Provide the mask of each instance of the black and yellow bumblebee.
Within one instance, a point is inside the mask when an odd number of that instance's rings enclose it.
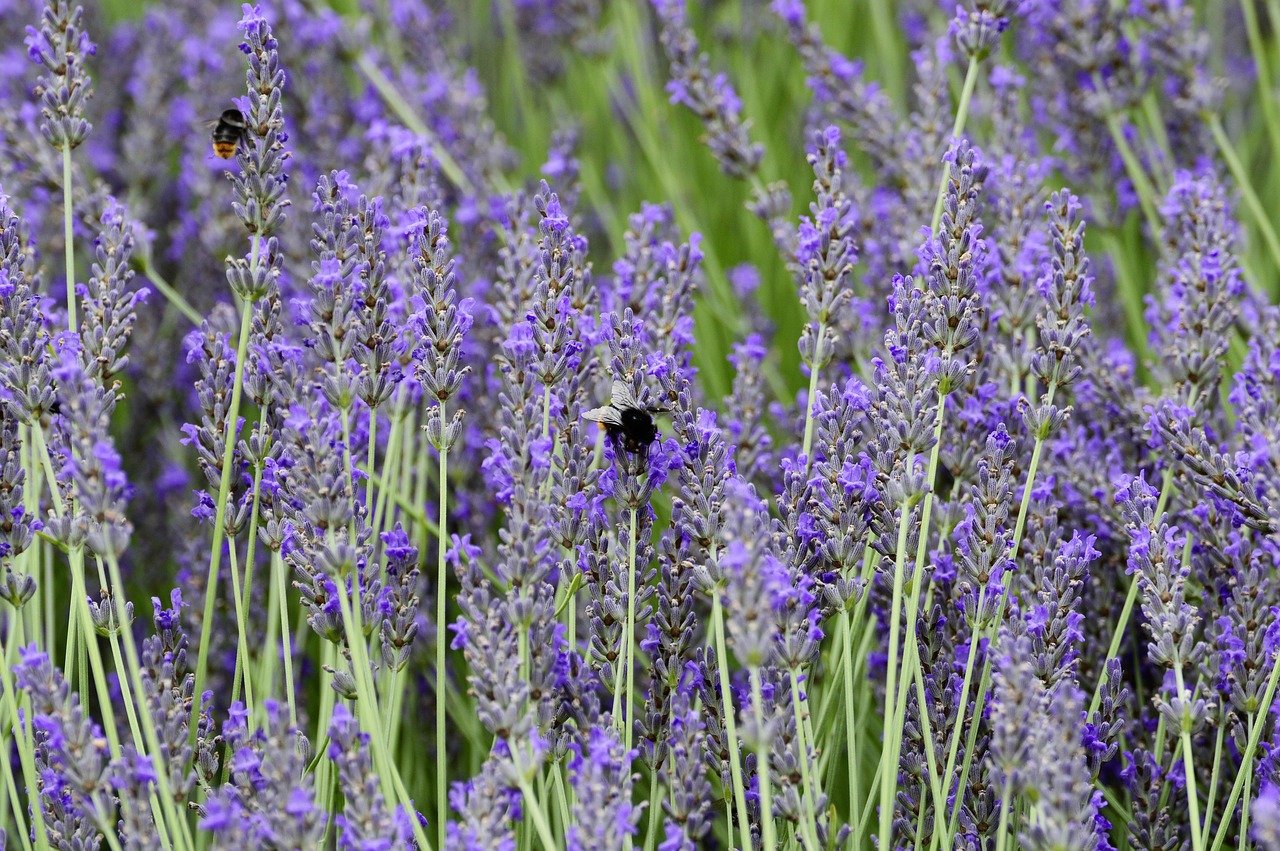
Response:
[[[235,108],[230,108],[223,111],[217,120],[209,122],[213,127],[212,134],[212,144],[215,155],[223,159],[231,159],[235,154],[236,148],[247,132],[248,126],[241,111]]]
[[[650,445],[658,438],[660,433],[653,420],[653,415],[668,412],[670,408],[653,406],[642,406],[637,400],[630,382],[616,379],[612,383],[610,404],[589,410],[582,414],[583,419],[598,423],[604,427],[608,436],[630,453],[646,453]]]

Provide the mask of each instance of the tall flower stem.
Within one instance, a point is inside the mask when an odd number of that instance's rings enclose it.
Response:
[[[388,503],[394,493],[398,494],[401,485],[399,473],[407,472],[399,462],[402,454],[403,434],[414,434],[414,423],[413,412],[407,411],[401,388],[397,388],[396,400],[394,405],[387,449],[384,455],[381,475],[378,479],[378,494],[372,517],[372,526],[376,533],[382,531]],[[374,471],[371,466],[367,471],[370,480],[374,480]]]
[[[361,726],[369,736],[375,765],[386,799],[396,799],[409,815],[414,835],[420,847],[430,850],[432,846],[426,836],[418,819],[412,815],[416,810],[406,791],[396,766],[388,750],[386,737],[379,716],[377,698],[371,676],[372,671],[363,637],[359,609],[360,601],[351,599],[346,588],[346,577],[338,577],[335,582],[338,592],[348,647],[351,652],[360,710],[358,714]]]
[[[1043,428],[1036,436],[1008,556],[1010,560],[1016,562],[1044,443],[1048,435]],[[984,660],[978,689],[975,694],[974,719],[980,718],[990,684],[993,659],[993,654],[989,652]],[[1009,596],[1006,592],[1000,596],[996,615],[973,639],[970,653],[975,655],[983,638],[994,639],[994,630],[1003,619]],[[959,786],[963,787],[967,781],[979,725],[975,723],[970,725],[966,740],[965,757],[960,770]],[[952,805],[946,839],[953,839],[958,825],[961,800],[958,795]],[[972,669],[967,665],[958,711],[963,715],[968,697],[969,674]],[[1043,405],[1052,405],[1057,388],[1056,384],[1049,384]],[[950,767],[943,775],[943,789],[952,789]],[[960,728],[958,724],[952,742],[953,753]],[[978,615],[980,615],[984,594],[980,591]]]
[[[749,819],[743,775],[739,752],[736,716],[734,708],[728,668],[728,660],[725,637],[723,606],[719,587],[712,590],[712,629],[717,662],[718,676],[725,719],[725,728],[728,739],[730,770],[734,798],[740,830],[745,837],[749,835]]]
[[[15,617],[9,620],[4,658],[5,664],[0,670],[0,696],[9,707],[11,734],[16,741],[20,765],[27,790],[36,790],[38,777],[35,766],[33,732],[31,725],[24,725],[19,716],[19,694],[11,681],[12,661],[10,654],[18,647],[22,639],[21,619]],[[42,807],[34,805],[31,809],[37,849],[45,851],[50,848]],[[9,774],[11,761],[7,757],[2,760],[6,768],[6,778],[11,794],[16,797],[16,789]],[[20,820],[22,810],[15,798],[13,811]],[[21,834],[26,848],[31,848],[26,842],[25,829]],[[30,718],[28,709],[24,714]]]
[[[631,508],[630,515],[627,628],[626,629],[627,652],[626,673],[626,692],[624,697],[625,715],[625,731],[624,736],[625,748],[629,753],[631,749],[634,731],[634,725],[631,718],[631,711],[634,689],[635,653],[636,648],[634,639],[635,621],[637,528],[637,509]]]
[[[298,721],[293,671],[293,652],[289,620],[289,609],[284,564],[279,552],[273,552],[271,562],[272,574],[280,604],[279,615],[282,647],[281,647],[285,684],[286,698],[289,709],[291,726],[297,729]],[[270,653],[276,652],[271,648]]]
[[[1273,264],[1280,268],[1280,239],[1268,214],[1254,188],[1247,169],[1241,160],[1216,113],[1207,113],[1201,116],[1207,123],[1222,156],[1232,174],[1244,202],[1253,217],[1266,245]]]
[[[143,700],[140,705],[139,718],[149,757],[156,778],[156,782],[172,834],[175,849],[191,849],[195,847],[189,824],[184,814],[177,810],[174,792],[169,781],[169,767],[160,762],[160,756],[163,752],[149,705]],[[107,561],[111,583],[110,594],[115,606],[116,622],[120,624],[127,665],[127,675],[130,679],[135,693],[139,695],[146,694],[141,679],[142,667],[132,631],[127,625],[124,587],[117,558],[108,550]],[[193,730],[198,726],[191,722],[190,726]]]
[[[1105,119],[1108,130],[1125,167],[1139,200],[1139,204],[1153,234],[1159,233],[1161,220],[1154,200],[1156,191],[1137,156],[1125,136],[1117,114],[1113,109],[1109,109]],[[1100,75],[1094,74],[1094,86],[1099,91],[1106,91]]]
[[[947,393],[945,389],[939,389],[932,447],[927,468],[927,478],[929,489],[924,496],[916,552],[912,572],[912,580],[906,615],[907,634],[903,654],[902,670],[899,683],[904,684],[912,678],[914,666],[918,664],[917,631],[917,619],[924,567],[927,554],[933,504],[934,500],[933,486],[937,475]],[[905,717],[907,690],[904,686],[899,692],[897,705],[891,707],[886,704],[886,709],[892,711],[895,754],[901,745],[901,732]]]
[[[807,847],[815,851],[819,848],[816,823],[816,813],[814,807],[814,789],[809,766],[809,751],[803,718],[804,713],[801,708],[802,700],[796,669],[790,669],[789,675],[792,703],[797,729],[802,785],[802,816],[800,833]]]
[[[195,674],[195,695],[202,695],[207,678],[209,650],[224,540],[226,504],[229,497],[244,372],[251,329],[252,303],[244,303],[242,307],[231,401],[227,414],[224,436],[224,449],[213,531],[200,641]],[[259,257],[259,239],[255,236],[252,240],[250,268],[255,275]],[[189,744],[194,747],[196,735],[196,725],[192,724],[189,730]]]
[[[806,470],[812,467],[811,451],[814,426],[814,406],[817,393],[822,352],[825,328],[824,324],[819,322],[812,361],[810,365],[809,389],[806,404],[806,415],[803,436],[802,453],[806,460]]]
[[[1002,785],[999,817],[996,842],[994,851],[1004,851],[1007,837],[1008,821],[1010,806],[1010,798],[1012,793],[1011,784],[1012,776],[1007,774]]]
[[[614,684],[613,716],[615,726],[624,739],[626,749],[630,750],[631,735],[630,710],[631,690],[633,683],[634,624],[635,572],[637,541],[637,509],[630,509],[628,577],[628,601],[619,650],[619,665],[615,671]]]
[[[770,745],[766,735],[760,670],[759,666],[753,665],[748,668],[752,699],[752,708],[757,729],[756,734],[756,764],[761,812],[762,846],[765,851],[775,851],[777,842],[772,807],[771,772],[769,756]]]
[[[1223,810],[1225,815],[1214,838],[1210,851],[1219,851],[1227,835],[1233,820],[1230,816],[1240,799],[1242,790],[1251,778],[1253,771],[1253,759],[1258,747],[1263,731],[1268,725],[1260,722],[1252,726],[1241,760],[1240,767]],[[1256,717],[1262,719],[1268,718],[1280,676],[1280,653],[1276,653],[1272,663],[1272,668],[1262,700],[1256,712]]]
[[[439,848],[445,847],[445,831],[448,819],[448,783],[446,710],[445,687],[447,683],[445,626],[448,576],[446,561],[447,543],[448,445],[443,439],[439,448],[439,506],[437,542],[436,669],[437,694],[436,699],[436,748],[437,836]],[[442,429],[447,430],[444,401],[440,400],[439,413]]]
[[[517,784],[528,803],[522,808],[524,812],[531,815],[534,827],[544,848],[557,848],[543,808],[513,747],[511,751],[514,765]]]
[[[908,500],[899,505],[900,517],[893,571],[892,595],[889,619],[888,657],[886,661],[885,732],[880,762],[885,768],[880,772],[879,795],[880,804],[878,836],[880,847],[891,848],[893,803],[896,792],[897,741],[902,731],[894,731],[892,718],[896,715],[898,676],[899,672],[900,616],[904,586],[905,560],[912,503]]]
[[[858,764],[858,746],[856,736],[856,727],[853,668],[854,662],[853,635],[850,624],[853,614],[848,612],[841,620],[840,629],[844,637],[844,644],[847,649],[844,663],[841,667],[842,675],[844,703],[843,710],[845,722],[848,771],[848,811],[854,838],[859,836],[860,826],[857,822],[858,809],[857,803],[861,795],[860,790]]]
[[[1191,823],[1190,832],[1194,851],[1202,851],[1203,847],[1202,826],[1199,814],[1199,805],[1191,742],[1191,723],[1190,710],[1184,706],[1179,726],[1182,749],[1182,756],[1185,774],[1185,790]],[[1187,694],[1182,673],[1181,661],[1175,653],[1174,673],[1180,703],[1184,702]]]
[[[377,438],[377,412],[376,408],[369,408],[366,467],[370,475],[366,476],[365,489],[365,510],[376,540],[379,529],[374,523],[376,519],[375,514],[376,507],[373,496],[374,483],[372,474],[375,469]]]
[[[248,617],[239,579],[239,568],[235,542],[231,541],[228,551],[229,557],[229,571],[231,577],[234,609],[236,614],[238,643],[232,683],[231,702],[235,703],[239,698],[242,684],[244,689],[246,706],[249,711],[246,723],[250,734],[255,730],[255,722],[253,713],[254,705],[248,666],[248,642],[246,628]]]
[[[952,139],[958,138],[966,125],[973,93],[976,86],[980,61],[977,56],[970,56],[951,134]],[[947,185],[950,175],[950,162],[944,162],[942,175],[931,220],[931,233],[936,233],[940,223]]]
[[[1274,72],[1269,61],[1258,19],[1258,11],[1255,4],[1249,0],[1240,0],[1239,4],[1244,22],[1251,54],[1254,60],[1259,94],[1257,101],[1261,109],[1272,151],[1273,157],[1280,156],[1280,115],[1278,115],[1272,91]]]
[[[68,323],[69,331],[78,332],[79,328],[77,317],[77,298],[75,290],[75,271],[72,204],[72,178],[71,149],[69,144],[64,144],[62,151],[63,191],[64,212],[63,221]]]
[[[144,739],[139,726],[132,693],[127,677],[118,676],[118,682],[135,749],[141,753],[145,752]],[[118,633],[121,628],[128,628],[128,624],[123,624],[114,620],[115,628],[108,632],[116,673],[124,671],[125,661],[122,654]],[[110,587],[102,560],[99,557],[96,561],[100,585],[104,590]]]

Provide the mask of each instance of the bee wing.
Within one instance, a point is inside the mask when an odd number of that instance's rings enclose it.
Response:
[[[614,380],[612,387],[612,406],[618,410],[622,410],[639,407],[630,382],[622,380]]]
[[[582,415],[583,419],[603,424],[607,426],[621,427],[622,423],[621,416],[619,410],[611,405],[608,405],[584,411]]]

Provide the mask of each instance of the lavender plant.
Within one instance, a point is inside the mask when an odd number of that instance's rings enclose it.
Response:
[[[654,3],[263,0],[262,4],[0,2],[0,270],[0,848],[205,848],[825,850],[1280,848],[1280,580],[1280,247],[1270,203],[1280,182],[1279,14],[1273,3],[1148,2]],[[235,108],[244,132],[215,152],[200,120]]]

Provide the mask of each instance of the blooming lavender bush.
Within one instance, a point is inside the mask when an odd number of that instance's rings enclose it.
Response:
[[[1253,0],[834,2],[279,0],[253,5],[12,0],[0,9],[0,423],[0,849],[714,849],[1161,849],[1280,848],[1280,312],[1278,6]],[[242,117],[233,157],[216,156],[202,121],[230,109]]]

